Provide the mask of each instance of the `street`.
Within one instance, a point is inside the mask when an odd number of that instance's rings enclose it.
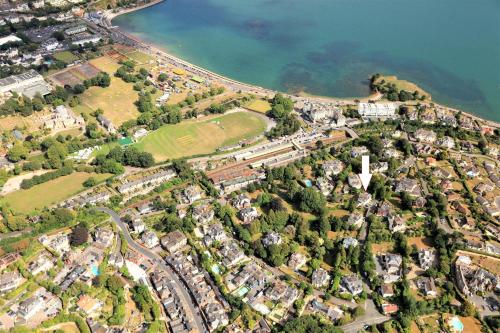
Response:
[[[167,272],[172,282],[175,286],[179,297],[182,303],[186,305],[186,309],[191,313],[187,313],[193,320],[195,328],[198,332],[208,332],[199,313],[198,307],[194,304],[188,291],[184,286],[177,275],[175,274],[160,256],[142,246],[134,241],[130,235],[126,224],[122,221],[117,213],[105,207],[99,207],[96,209],[111,216],[116,225],[120,228],[124,235],[125,240],[127,241],[129,246],[149,259],[158,265],[156,266],[160,268],[164,271]]]
[[[342,330],[346,333],[356,333],[361,330],[365,327],[365,325],[372,326],[370,325],[382,323],[390,319],[390,317],[382,315],[378,312],[373,300],[367,299],[364,304],[365,312],[363,316],[359,317],[353,322],[349,324],[342,326]]]

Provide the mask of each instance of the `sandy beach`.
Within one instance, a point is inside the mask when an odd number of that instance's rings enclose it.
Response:
[[[121,29],[117,26],[112,26],[112,20],[121,15],[159,4],[166,0],[154,0],[151,2],[138,7],[124,9],[116,12],[110,11],[106,11],[104,14],[109,29],[115,33],[120,34],[133,41],[136,47],[147,54],[158,57],[160,61],[163,61],[184,69],[197,75],[218,83],[225,85],[233,91],[240,91],[257,95],[264,97],[270,97],[279,92],[274,90],[249,84],[232,79],[198,66],[181,59],[169,53],[164,48],[142,40],[136,36]],[[375,93],[368,96],[346,99],[348,98],[338,98],[311,95],[303,96],[292,95],[291,97],[298,101],[305,100],[312,100],[320,102],[329,102],[341,105],[355,104],[355,101],[379,100],[381,96]],[[476,115],[444,105],[432,101],[434,105],[443,107],[454,113],[460,112],[485,125],[496,128],[500,128],[500,123],[493,121],[484,119]]]

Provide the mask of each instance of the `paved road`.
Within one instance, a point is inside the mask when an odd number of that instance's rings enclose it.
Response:
[[[108,214],[122,231],[125,239],[128,243],[129,246],[149,259],[157,265],[161,269],[169,274],[170,279],[175,286],[182,303],[186,305],[186,310],[191,313],[187,313],[191,318],[196,330],[199,332],[207,332],[207,330],[198,309],[193,302],[189,293],[182,283],[179,278],[164,261],[162,257],[135,242],[130,235],[126,224],[122,221],[117,213],[105,207],[99,207],[98,210]]]
[[[364,328],[365,324],[366,325],[370,326],[374,324],[379,324],[384,322],[390,319],[390,317],[382,315],[378,312],[374,303],[372,299],[367,299],[364,304],[365,312],[363,316],[359,317],[353,322],[349,324],[345,325],[341,327],[344,333],[356,333]]]

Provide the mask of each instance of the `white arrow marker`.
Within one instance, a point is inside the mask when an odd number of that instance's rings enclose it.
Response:
[[[369,155],[365,156],[362,156],[362,172],[359,176],[361,180],[363,186],[365,190],[366,191],[369,185],[372,175],[369,170]]]

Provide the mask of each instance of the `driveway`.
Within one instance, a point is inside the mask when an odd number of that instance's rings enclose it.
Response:
[[[365,314],[363,316],[359,317],[353,322],[349,324],[345,325],[341,327],[344,333],[356,333],[364,328],[365,324],[366,325],[370,326],[374,324],[379,324],[384,322],[390,319],[390,317],[380,314],[377,309],[372,299],[367,299],[363,306],[365,310]]]

